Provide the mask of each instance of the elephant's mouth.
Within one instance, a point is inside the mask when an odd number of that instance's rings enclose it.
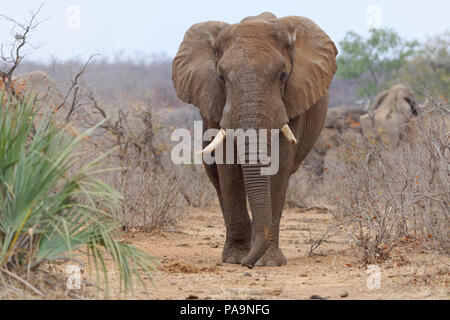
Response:
[[[208,144],[205,148],[200,151],[197,152],[201,154],[208,153],[209,153],[213,151],[223,142],[226,137],[226,131],[222,128],[221,128],[218,133],[210,144]],[[285,137],[291,144],[296,145],[297,141],[288,124],[284,124],[281,129],[282,133]]]

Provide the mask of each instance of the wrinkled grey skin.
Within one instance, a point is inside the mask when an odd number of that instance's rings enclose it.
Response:
[[[413,93],[409,88],[402,84],[397,84],[377,96],[368,113],[360,118],[362,130],[367,137],[372,138],[377,136],[381,138],[384,143],[391,146],[396,146],[404,136],[405,129],[411,118],[417,115],[419,110]]]
[[[328,109],[324,127],[312,150],[303,162],[317,177],[322,177],[324,170],[324,159],[328,151],[338,146],[342,143],[341,134],[348,130],[354,130],[357,132],[361,132],[360,121],[360,116],[364,115],[367,111],[363,107],[349,106],[340,106]]]
[[[39,107],[39,115],[52,117],[54,119],[64,118],[64,107],[62,107],[58,113],[53,112],[64,102],[64,97],[58,84],[46,73],[42,71],[32,71],[32,72],[21,74],[13,78],[13,84],[15,88],[18,88],[23,96],[36,96],[36,102]]]
[[[398,84],[379,94],[369,108],[365,108],[348,106],[342,106],[329,109],[327,115],[324,127],[313,149],[304,162],[318,176],[322,176],[324,172],[324,167],[328,167],[325,163],[327,158],[332,160],[336,153],[333,149],[339,147],[342,143],[341,134],[349,130],[353,130],[364,135],[369,138],[380,137],[384,143],[390,146],[395,146],[407,134],[408,124],[412,117],[416,116],[420,112],[420,108],[416,104],[414,94],[404,85]],[[332,155],[327,154],[332,151]]]
[[[221,259],[227,263],[239,263],[251,268],[255,265],[280,266],[286,263],[286,259],[279,247],[279,227],[289,179],[312,148],[324,124],[328,103],[328,89],[336,69],[335,57],[338,52],[328,36],[310,20],[300,17],[288,17],[277,19],[272,13],[265,13],[259,16],[246,18],[241,23],[233,25],[214,21],[193,25],[187,32],[173,63],[173,81],[177,96],[181,99],[198,107],[203,119],[203,131],[211,128],[238,129],[279,129],[287,123],[298,141],[298,145],[293,145],[280,133],[279,148],[280,160],[278,174],[263,177],[259,172],[263,164],[204,164],[207,174],[217,192],[226,227],[226,239]],[[252,213],[252,221],[248,214],[247,199]],[[204,142],[205,148],[210,142]],[[246,156],[250,155],[247,147]]]

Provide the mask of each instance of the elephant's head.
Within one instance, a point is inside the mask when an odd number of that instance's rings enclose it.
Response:
[[[232,25],[222,22],[213,21],[195,24],[187,31],[173,62],[173,81],[176,92],[179,98],[198,107],[203,118],[218,123],[222,129],[282,129],[285,139],[295,142],[295,138],[288,126],[290,119],[296,118],[306,111],[328,92],[329,86],[336,70],[335,58],[337,51],[333,42],[317,25],[307,18],[293,16],[277,19],[272,13],[264,13],[258,16],[247,18],[237,24]],[[260,165],[242,165],[243,174],[249,201],[257,232],[255,240],[256,244],[243,264],[252,265],[265,251],[270,240],[272,223],[270,195],[270,177],[260,175]],[[213,149],[219,142],[216,138],[208,150]],[[225,135],[219,134],[218,139],[222,139]]]
[[[417,115],[418,109],[413,92],[405,86],[401,84],[397,84],[378,95],[371,107],[368,114],[365,115],[360,118],[363,131],[366,136],[378,135],[386,143],[390,145],[396,145],[402,136],[406,126],[412,117]]]

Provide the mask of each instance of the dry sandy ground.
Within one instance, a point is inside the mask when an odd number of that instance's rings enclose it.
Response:
[[[223,264],[220,259],[225,233],[223,219],[218,205],[207,208],[194,210],[181,222],[176,231],[166,231],[151,235],[146,233],[131,230],[121,239],[144,250],[154,256],[160,263],[152,281],[148,280],[148,295],[141,288],[137,289],[135,298],[141,299],[308,299],[314,295],[329,299],[450,299],[448,266],[450,261],[423,253],[412,253],[409,247],[395,253],[390,261],[379,265],[381,273],[380,287],[369,289],[367,283],[368,279],[374,273],[367,273],[367,268],[359,263],[355,251],[344,237],[331,238],[317,249],[314,256],[307,257],[310,246],[311,232],[317,235],[326,230],[330,224],[330,215],[315,211],[301,212],[293,209],[285,210],[281,225],[281,247],[288,261],[287,265],[280,267],[257,267],[250,269],[237,265]],[[112,298],[117,298],[118,279],[113,272]]]

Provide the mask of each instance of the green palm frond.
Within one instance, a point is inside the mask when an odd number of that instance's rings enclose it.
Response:
[[[81,134],[75,136],[62,126],[57,124],[51,119],[36,119],[33,98],[18,102],[7,96],[4,92],[0,92],[0,267],[30,269],[38,268],[42,263],[63,259],[74,259],[75,255],[84,254],[93,262],[98,273],[97,280],[102,272],[107,283],[106,256],[111,257],[119,272],[121,280],[121,289],[127,291],[133,289],[134,279],[143,283],[139,270],[149,275],[153,268],[153,259],[145,252],[114,239],[113,235],[120,228],[114,219],[121,205],[120,193],[96,178],[97,174],[111,170],[102,167],[105,154],[90,162],[78,170],[74,169],[81,156],[77,149],[85,138],[89,136],[97,127],[92,128]]]

